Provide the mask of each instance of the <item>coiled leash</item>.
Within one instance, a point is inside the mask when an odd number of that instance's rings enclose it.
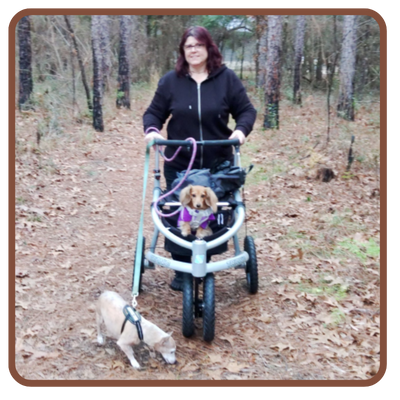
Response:
[[[146,149],[145,162],[143,178],[143,183],[142,206],[139,226],[134,269],[132,288],[132,306],[134,310],[137,305],[136,299],[139,294],[139,284],[140,280],[143,244],[144,209],[145,201],[146,189],[149,171],[150,151],[156,140],[152,140],[147,144]],[[188,138],[185,140],[191,141],[193,145],[193,150],[191,159],[186,174],[180,183],[173,189],[169,192],[158,198],[154,205],[156,211],[158,215],[166,217],[174,215],[181,211],[179,207],[175,212],[168,214],[163,214],[157,210],[157,203],[162,199],[168,196],[179,188],[191,170],[197,151],[197,144],[194,138]],[[162,154],[166,161],[172,161],[183,147],[179,147],[173,156],[169,159]]]
[[[126,305],[123,310],[124,316],[125,314],[125,319],[122,325],[121,330],[121,335],[123,332],[127,321],[131,322],[132,324],[136,326],[139,339],[142,341],[143,339],[143,334],[141,326],[141,316],[139,312],[135,309],[132,307],[128,305]]]
[[[183,183],[185,181],[191,170],[194,162],[197,151],[197,144],[195,139],[191,138],[187,138],[186,140],[192,142],[193,148],[192,155],[188,167],[184,176],[180,182],[169,192],[159,197],[154,204],[154,207],[157,214],[162,217],[169,217],[177,214],[181,209],[181,207],[175,211],[169,214],[164,214],[159,211],[157,207],[158,202],[167,197],[171,194],[175,192]],[[183,146],[179,146],[174,155],[169,159],[160,151],[160,153],[167,162],[173,161]]]

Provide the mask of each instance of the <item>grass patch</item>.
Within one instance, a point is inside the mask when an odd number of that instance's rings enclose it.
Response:
[[[301,292],[302,292],[317,296],[323,296],[336,298],[334,299],[338,301],[343,301],[347,296],[349,288],[346,284],[328,284],[332,281],[326,277],[321,276],[321,277],[318,283],[314,285],[308,284],[304,282],[300,283],[297,288]]]
[[[380,253],[380,246],[376,243],[374,239],[370,238],[368,242],[358,242],[351,238],[346,238],[338,243],[338,247],[334,250],[334,254],[337,256],[347,257],[351,256],[356,258],[364,263],[366,262],[368,258],[375,258],[379,257]]]
[[[337,308],[331,311],[331,316],[334,325],[339,325],[345,322],[346,318],[346,317],[345,313],[341,310]]]

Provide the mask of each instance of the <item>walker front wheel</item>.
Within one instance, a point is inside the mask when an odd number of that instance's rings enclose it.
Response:
[[[193,293],[193,279],[192,275],[188,273],[184,273],[183,280],[183,300],[182,323],[182,332],[183,336],[187,337],[191,337],[194,333],[194,316]]]
[[[141,270],[139,277],[139,285],[138,287],[140,292],[142,289],[141,285],[142,283],[142,274],[143,274],[145,269],[144,266],[144,262],[145,258],[144,254],[145,250],[145,237],[143,237],[142,248],[142,252],[140,266],[140,272]],[[137,255],[137,251],[135,249],[135,254],[133,266],[133,271],[132,284],[132,288],[134,284],[135,268]]]
[[[206,342],[210,342],[214,339],[215,331],[215,293],[214,276],[211,272],[205,276],[204,280],[203,293],[203,338]]]

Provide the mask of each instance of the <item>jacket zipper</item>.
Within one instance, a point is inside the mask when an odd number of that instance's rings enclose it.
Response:
[[[200,140],[203,141],[203,135],[201,119],[201,91],[200,89],[201,83],[199,83],[197,84],[198,96],[198,112],[199,118],[200,136]],[[201,146],[201,150],[200,169],[204,168],[203,167],[203,146]]]

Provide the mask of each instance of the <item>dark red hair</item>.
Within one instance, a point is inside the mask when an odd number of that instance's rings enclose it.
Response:
[[[179,47],[179,57],[177,61],[175,69],[179,77],[187,74],[189,70],[189,66],[187,62],[185,57],[184,46],[188,37],[193,36],[200,43],[205,44],[208,54],[207,63],[207,69],[209,73],[217,69],[221,66],[222,62],[222,56],[218,48],[212,39],[211,35],[206,28],[199,26],[194,26],[196,27],[191,27],[186,30],[183,35]]]

